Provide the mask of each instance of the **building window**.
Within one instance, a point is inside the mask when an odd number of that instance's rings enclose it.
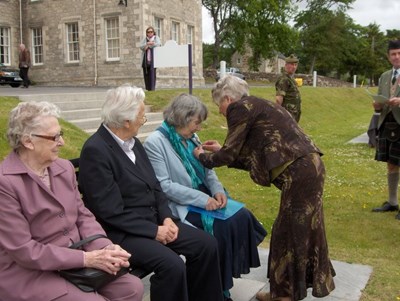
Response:
[[[157,35],[161,40],[163,35],[162,29],[163,25],[163,19],[156,17],[154,17],[154,28]]]
[[[80,58],[79,45],[79,31],[78,24],[77,22],[75,23],[70,23],[66,25],[67,27],[67,46],[68,58],[68,62],[71,63],[79,62]]]
[[[194,65],[195,61],[195,55],[194,45],[195,47],[194,40],[194,26],[189,25],[187,26],[186,39],[186,43],[192,45],[192,62]]]
[[[177,22],[172,21],[171,28],[171,39],[176,41],[178,45],[180,43],[180,39],[179,35],[180,31],[180,24]]]
[[[106,47],[107,59],[108,61],[119,60],[120,58],[120,47],[119,26],[119,19],[116,17],[112,18],[105,19],[106,33]]]
[[[43,45],[42,28],[33,28],[32,31],[32,43],[33,53],[32,57],[34,66],[35,65],[42,65],[43,63]]]
[[[187,29],[186,40],[187,44],[195,44],[193,43],[194,33],[194,27],[189,25],[188,24]]]
[[[2,63],[5,65],[10,65],[10,28],[0,27],[0,63]]]

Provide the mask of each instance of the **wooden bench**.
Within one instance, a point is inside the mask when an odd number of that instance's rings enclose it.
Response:
[[[148,271],[140,267],[136,267],[131,265],[131,270],[130,272],[131,274],[140,278],[144,278],[145,277],[151,273],[151,271]],[[79,173],[79,158],[76,158],[68,160],[72,163],[75,168],[75,173],[77,181],[78,181]],[[79,190],[79,186],[78,184],[78,188]]]

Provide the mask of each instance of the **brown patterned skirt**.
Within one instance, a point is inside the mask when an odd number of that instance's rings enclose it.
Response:
[[[316,297],[323,297],[328,295],[335,287],[333,279],[335,272],[329,258],[327,242],[325,232],[322,199],[325,174],[325,168],[319,154],[313,153],[298,159],[289,165],[272,183],[281,190],[281,201],[279,213],[272,230],[268,268],[268,276],[270,283],[271,298],[284,297],[291,297],[292,301],[303,300],[307,295],[307,288],[312,287],[312,295]]]

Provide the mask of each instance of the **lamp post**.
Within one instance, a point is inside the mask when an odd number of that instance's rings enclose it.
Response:
[[[127,0],[120,0],[118,4],[118,6],[123,6],[127,7]]]

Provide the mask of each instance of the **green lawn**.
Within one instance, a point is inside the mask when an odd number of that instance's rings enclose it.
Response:
[[[400,240],[400,222],[394,219],[394,213],[371,213],[371,209],[384,201],[387,194],[386,181],[386,167],[384,163],[374,161],[374,150],[364,144],[349,144],[348,141],[366,131],[373,112],[370,98],[363,88],[323,88],[301,87],[303,103],[303,112],[300,125],[324,153],[323,159],[326,165],[327,174],[324,199],[325,221],[331,258],[345,262],[369,265],[373,267],[373,272],[366,288],[363,292],[361,300],[387,301],[400,300],[399,280],[400,276],[399,268],[400,262],[398,249]],[[265,188],[253,183],[246,172],[224,168],[218,168],[217,173],[232,197],[246,203],[247,208],[252,210],[270,233],[271,228],[279,207],[279,192],[275,187]],[[217,139],[222,143],[226,133],[226,123],[224,117],[218,114],[218,107],[211,102],[210,89],[194,89],[193,93],[205,102],[211,112],[199,135],[202,140]],[[79,151],[87,135],[75,127],[63,122],[62,126],[65,133],[66,146],[61,153],[61,157],[70,158],[79,156]],[[187,88],[177,90],[162,90],[147,92],[146,102],[160,111],[171,98],[183,92],[187,94]],[[18,102],[14,98],[0,98],[2,105],[0,112],[0,150],[2,158],[9,152],[4,135],[8,111]],[[270,87],[251,88],[251,94],[268,99],[274,99],[274,89]],[[263,246],[268,247],[269,236]]]

